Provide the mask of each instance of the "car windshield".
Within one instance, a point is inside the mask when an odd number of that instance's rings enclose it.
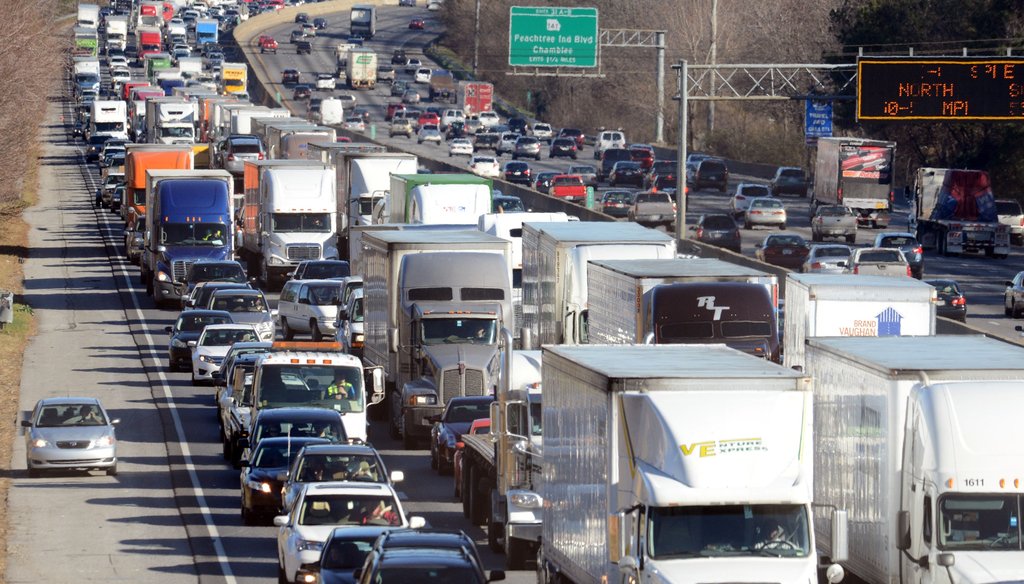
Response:
[[[469,423],[477,419],[489,417],[490,402],[461,403],[457,402],[449,407],[444,419],[445,422],[452,423]]]
[[[165,223],[160,230],[160,241],[162,245],[169,246],[183,245],[196,246],[224,246],[227,242],[228,230],[226,225],[217,223]]]
[[[804,177],[804,171],[800,169],[787,169],[780,171],[779,176],[781,178],[802,180]]]
[[[321,569],[326,570],[339,570],[350,571],[363,566],[366,557],[372,549],[377,537],[359,539],[337,537],[331,540],[327,548],[323,551],[321,559]]]
[[[168,137],[193,138],[193,127],[160,127],[160,137]]]
[[[322,279],[344,277],[351,275],[349,262],[326,262],[324,263],[314,263],[307,266],[303,274],[304,279]]]
[[[848,208],[843,206],[825,206],[818,209],[818,214],[824,216],[843,216],[852,215],[852,211]]]
[[[361,412],[364,408],[364,393],[362,376],[358,367],[327,364],[274,364],[261,366],[257,390],[259,400],[262,406],[271,408],[305,406],[326,408],[341,412]]]
[[[1021,550],[1021,495],[1013,494],[1002,495],[974,494],[953,494],[945,494],[939,499],[938,518],[938,547],[943,550]],[[925,529],[929,538],[932,530],[932,519],[927,505],[930,501],[926,499]]]
[[[936,288],[938,294],[941,296],[960,295],[960,291],[957,284],[952,281],[945,281],[939,280],[937,281],[928,281],[929,284]]]
[[[344,454],[306,454],[299,462],[295,472],[295,482],[359,481],[364,482],[386,482],[387,478],[380,466],[377,457],[368,453],[348,453]]]
[[[583,185],[582,179],[577,176],[564,176],[560,177],[556,177],[553,181],[554,186],[579,186]]]
[[[199,263],[192,266],[191,273],[189,281],[194,282],[221,281],[225,282],[246,283],[246,278],[241,266],[237,264],[212,264],[206,265]]]
[[[308,297],[311,305],[321,306],[336,305],[340,302],[341,292],[341,286],[337,284],[318,284],[309,286],[308,291]]]
[[[330,232],[329,217],[328,213],[273,213],[272,218],[273,230],[278,233],[299,232],[310,232],[323,233]]]
[[[261,152],[260,144],[258,142],[248,141],[231,142],[230,149],[233,154],[257,154]]]
[[[256,468],[285,468],[289,466],[291,457],[302,447],[299,443],[293,443],[289,441],[271,443],[269,444],[265,441],[261,441],[254,454],[252,466]]]
[[[647,525],[649,555],[655,559],[737,556],[806,557],[809,553],[809,525],[805,507],[798,505],[723,505],[707,506],[654,507],[649,510]]]
[[[207,329],[202,338],[199,346],[228,346],[238,342],[250,342],[258,340],[257,336],[252,329]]]
[[[522,202],[519,198],[507,197],[503,197],[495,200],[495,206],[505,212],[524,212],[525,208]]]
[[[496,321],[483,319],[448,318],[429,318],[421,321],[421,331],[423,343],[427,345],[462,343],[485,344],[495,344],[497,337]]]
[[[259,294],[229,294],[215,294],[215,295],[210,307],[213,310],[221,310],[234,313],[246,312],[251,313],[264,313],[270,311],[265,298]]]
[[[193,316],[188,312],[184,312],[174,327],[179,331],[191,332],[200,331],[208,325],[217,324],[231,324],[231,320],[229,317],[216,315],[207,315]]]
[[[42,407],[36,422],[36,427],[58,427],[81,426],[92,426],[107,425],[107,420],[103,412],[94,404],[62,404]]]
[[[251,442],[258,444],[263,438],[276,437],[294,437],[321,438],[334,442],[347,440],[344,428],[340,421],[323,418],[314,420],[259,420],[254,430]]]
[[[326,494],[328,495],[311,495],[304,498],[298,513],[297,524],[312,526],[319,525],[367,525],[400,526],[403,520],[398,513],[398,504],[391,496]]]
[[[998,215],[1019,215],[1024,214],[1018,201],[996,201],[996,209]]]

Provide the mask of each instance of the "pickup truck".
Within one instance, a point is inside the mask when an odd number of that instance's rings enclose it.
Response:
[[[627,219],[645,226],[652,227],[663,225],[670,227],[675,224],[676,214],[676,206],[669,193],[662,191],[638,192],[632,206],[627,213]]]
[[[812,241],[821,242],[827,237],[844,238],[848,244],[855,244],[858,224],[857,217],[850,208],[842,205],[824,205],[817,207],[811,220]]]
[[[846,273],[861,275],[871,275],[897,277],[912,276],[911,269],[902,251],[894,248],[873,248],[860,248],[854,249],[845,269]]]
[[[587,189],[580,175],[572,175],[564,174],[553,177],[549,192],[550,195],[560,199],[565,199],[580,204],[585,202],[587,193]]]

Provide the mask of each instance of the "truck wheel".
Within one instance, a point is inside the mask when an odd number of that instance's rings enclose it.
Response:
[[[470,496],[469,494],[472,489],[472,483],[470,482],[471,474],[471,466],[464,458],[463,463],[463,469],[461,479],[461,497],[463,516],[468,519],[470,516]]]
[[[504,540],[505,565],[507,570],[520,570],[525,569],[528,560],[530,548],[530,544],[524,541],[514,538],[510,538],[506,534]]]
[[[846,238],[846,242],[851,245],[855,243],[856,239],[856,235],[852,235],[847,235]]]
[[[475,467],[472,470],[471,488],[464,495],[469,494],[470,504],[470,514],[469,519],[472,525],[481,526],[487,522],[489,513],[489,499],[483,492],[483,487],[487,486],[486,480],[481,477],[482,473],[482,469]]]
[[[505,539],[504,528],[504,524],[495,522],[493,516],[489,513],[489,518],[487,524],[487,532],[488,546],[494,553],[504,553],[504,545],[503,540]]]

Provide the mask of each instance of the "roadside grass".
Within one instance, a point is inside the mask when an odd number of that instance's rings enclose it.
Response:
[[[21,213],[36,202],[37,196],[39,166],[37,145],[31,159],[25,178],[25,189],[20,200],[0,206],[0,290],[13,291],[15,295],[14,323],[6,325],[0,332],[0,419],[10,423],[0,424],[0,502],[0,527],[0,550],[7,550],[7,496],[10,484],[13,443],[17,436],[18,427],[21,372],[24,354],[31,338],[35,334],[37,323],[31,308],[20,302],[23,291],[23,274],[22,263],[28,258],[28,226]],[[0,580],[6,572],[6,553],[0,553]]]

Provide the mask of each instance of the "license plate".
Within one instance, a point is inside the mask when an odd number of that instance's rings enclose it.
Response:
[[[782,252],[783,255],[792,255],[793,251],[794,250],[788,249],[783,249]]]
[[[661,215],[651,215],[648,217],[652,220],[659,220],[661,219]]]

